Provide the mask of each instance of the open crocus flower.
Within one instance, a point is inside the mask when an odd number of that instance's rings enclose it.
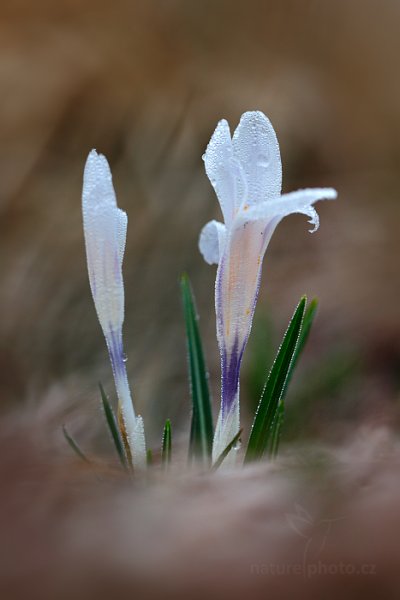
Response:
[[[217,336],[221,359],[221,405],[213,445],[213,460],[219,456],[239,430],[239,377],[241,362],[250,331],[260,284],[262,261],[269,242],[276,227],[283,217],[293,213],[303,213],[309,217],[314,231],[319,227],[318,215],[312,205],[318,200],[336,198],[336,191],[331,188],[304,189],[281,195],[282,170],[279,147],[275,132],[270,122],[261,111],[245,112],[232,138],[226,119],[219,122],[203,157],[207,174],[214,188],[221,207],[225,224],[212,220],[202,230],[199,243],[200,250],[208,264],[218,264],[215,293]]]
[[[119,403],[119,411],[123,424],[123,435],[128,444],[128,451],[131,455],[134,468],[144,468],[146,458],[144,430],[142,417],[135,415],[127,376],[122,337],[122,329],[124,318],[124,290],[122,272],[122,264],[125,247],[127,228],[127,214],[118,208],[112,182],[112,176],[106,158],[92,150],[89,155],[85,166],[82,199],[84,233],[90,286],[96,310],[106,341],[112,366]]]

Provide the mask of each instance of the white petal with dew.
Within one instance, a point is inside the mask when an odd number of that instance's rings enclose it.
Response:
[[[222,255],[226,237],[226,229],[225,225],[215,220],[212,220],[204,226],[200,234],[199,243],[199,249],[205,260],[209,264],[218,264],[221,255]]]
[[[247,187],[243,171],[239,162],[234,156],[230,131],[229,126],[226,120],[221,120],[218,124],[216,129],[210,140],[203,158],[205,163],[206,172],[217,195],[221,208],[223,214],[224,220],[227,225],[232,221],[236,210],[241,204],[247,192]]]
[[[124,293],[122,275],[122,262],[126,239],[127,217],[125,213],[117,207],[115,193],[113,188],[111,172],[106,158],[93,150],[89,155],[85,167],[82,198],[82,204],[84,232],[89,278],[92,294],[99,320],[105,335],[109,334],[111,330],[118,331],[122,326],[124,315]]]
[[[132,432],[128,435],[128,439],[129,443],[132,453],[132,460],[134,469],[139,470],[144,470],[146,467],[147,460],[144,427],[143,419],[139,414],[135,420],[135,424]]]
[[[116,207],[116,198],[112,182],[112,174],[107,160],[102,154],[98,154],[96,150],[92,150],[89,154],[85,165],[83,185],[83,208],[84,212],[87,205],[98,205],[98,195],[92,193],[97,186],[101,187],[101,198],[102,203],[106,202]]]
[[[256,220],[271,219],[278,216],[282,218],[293,213],[299,213],[304,214],[310,217],[310,223],[314,226],[311,232],[317,231],[319,224],[319,219],[317,213],[312,204],[320,200],[332,200],[337,198],[337,192],[332,188],[309,188],[285,194],[280,197],[273,200],[267,201],[255,206],[250,207],[247,211],[242,211],[240,217],[243,222],[247,221]]]
[[[239,124],[234,133],[232,142],[235,156],[243,167],[248,186],[246,203],[252,205],[276,197],[281,193],[282,171],[280,152],[277,138],[272,125],[266,116],[260,111],[251,111],[243,114]]]
[[[127,231],[128,218],[126,213],[122,210],[118,208],[117,219],[117,239],[119,251],[120,260],[121,266],[123,259],[126,243]]]

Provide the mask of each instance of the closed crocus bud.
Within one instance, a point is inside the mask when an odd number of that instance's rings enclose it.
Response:
[[[250,332],[259,289],[263,258],[274,230],[283,217],[293,213],[302,213],[308,216],[315,232],[319,225],[318,216],[313,206],[316,201],[324,199],[335,199],[338,193],[332,188],[304,189],[281,196],[282,171],[279,147],[275,132],[268,118],[260,111],[244,112],[232,138],[227,121],[223,120],[219,122],[203,157],[207,174],[215,190],[222,211],[224,222],[211,221],[202,230],[199,243],[200,250],[207,262],[218,265],[216,278],[215,297],[217,336],[221,360],[221,405],[213,445],[213,459],[217,458],[240,429],[239,405],[239,378],[241,362]]]
[[[119,404],[119,411],[122,417],[124,430],[124,437],[127,441],[134,468],[143,468],[146,463],[146,455],[143,419],[135,414],[127,376],[122,336],[122,329],[124,318],[124,289],[122,271],[122,265],[127,233],[127,214],[117,206],[110,168],[105,157],[92,150],[89,155],[85,166],[82,199],[84,233],[90,286],[98,318],[104,334],[112,366]]]

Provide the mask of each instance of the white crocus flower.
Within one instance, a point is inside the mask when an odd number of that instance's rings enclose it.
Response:
[[[279,147],[275,132],[270,122],[261,111],[245,112],[232,138],[226,119],[219,122],[203,157],[207,174],[214,188],[221,207],[225,224],[212,220],[202,230],[199,243],[200,250],[208,264],[218,264],[215,292],[217,336],[221,359],[221,405],[213,445],[213,459],[217,458],[239,430],[239,374],[243,354],[251,328],[259,288],[263,257],[274,230],[283,217],[293,213],[303,213],[309,217],[314,231],[319,227],[318,215],[312,205],[320,199],[335,199],[338,193],[332,188],[305,189],[281,195],[282,168]]]
[[[124,289],[122,271],[122,264],[125,247],[127,228],[127,214],[117,206],[110,168],[105,157],[92,150],[87,159],[84,174],[82,200],[83,221],[89,279],[92,294],[96,310],[105,338],[111,362],[119,403],[119,408],[122,418],[134,468],[144,468],[146,461],[146,454],[143,421],[141,417],[135,415],[127,376],[122,337],[122,329],[124,318]]]

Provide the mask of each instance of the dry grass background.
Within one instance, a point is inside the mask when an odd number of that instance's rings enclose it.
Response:
[[[399,8],[395,2],[355,1],[207,2],[44,2],[3,2],[0,9],[0,112],[1,310],[1,390],[4,404],[42,397],[55,385],[63,389],[67,397],[93,416],[97,395],[94,383],[101,378],[112,390],[104,345],[89,296],[81,228],[80,199],[82,171],[87,152],[94,146],[109,157],[120,203],[130,217],[125,267],[127,306],[125,337],[137,404],[157,434],[164,417],[188,418],[183,335],[177,279],[183,270],[190,272],[198,298],[216,396],[218,392],[218,363],[215,345],[212,290],[214,270],[203,263],[197,249],[198,231],[209,218],[218,215],[218,206],[203,169],[201,154],[218,119],[226,116],[234,127],[242,111],[257,107],[269,114],[281,141],[285,191],[302,186],[334,185],[339,189],[340,201],[320,207],[322,227],[315,236],[309,236],[304,218],[290,218],[277,230],[266,261],[259,314],[269,309],[280,333],[300,293],[320,296],[322,308],[314,342],[318,353],[333,341],[371,349],[378,341],[397,368],[399,361],[398,279],[397,270],[399,201],[397,197],[400,117],[400,85],[397,73]]]
[[[214,270],[203,263],[196,246],[201,226],[219,212],[200,158],[218,119],[226,117],[234,128],[242,112],[258,107],[271,118],[281,144],[285,192],[304,186],[333,185],[339,190],[339,201],[320,206],[321,229],[309,237],[304,217],[290,217],[277,230],[265,262],[263,285],[258,311],[274,321],[277,336],[281,333],[300,294],[319,295],[322,307],[304,363],[317,374],[319,361],[330,362],[332,348],[338,355],[350,353],[358,368],[335,392],[325,383],[311,393],[305,384],[296,397],[317,399],[321,404],[312,403],[310,435],[336,438],[332,431],[351,432],[358,423],[395,425],[398,421],[400,351],[399,288],[399,234],[400,82],[398,74],[400,7],[394,0],[348,0],[146,1],[3,1],[0,6],[0,273],[0,390],[3,413],[12,408],[35,416],[32,426],[55,447],[63,445],[59,424],[64,419],[89,448],[101,448],[104,440],[96,384],[100,378],[112,393],[110,367],[90,296],[85,264],[80,207],[82,172],[87,153],[93,147],[107,155],[112,167],[119,203],[130,215],[125,263],[126,305],[125,339],[136,406],[144,416],[152,443],[158,443],[163,420],[168,416],[187,430],[189,406],[178,281],[181,271],[188,271],[193,281],[206,342],[214,395],[218,396],[218,360],[214,334],[213,295]],[[243,392],[247,391],[249,359],[245,365]]]

